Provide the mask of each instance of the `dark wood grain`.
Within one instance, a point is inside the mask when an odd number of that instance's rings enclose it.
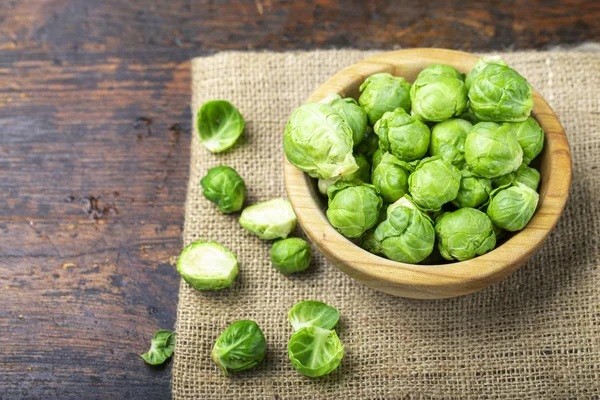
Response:
[[[432,46],[469,50],[542,48],[600,39],[600,3],[596,1],[514,1],[510,2],[442,1],[405,3],[390,1],[238,1],[4,0],[0,2],[0,303],[0,398],[169,398],[170,369],[146,367],[137,354],[146,350],[154,330],[173,328],[179,279],[172,264],[181,247],[180,237],[188,173],[190,128],[189,58],[224,49],[298,49],[338,47],[381,48]]]

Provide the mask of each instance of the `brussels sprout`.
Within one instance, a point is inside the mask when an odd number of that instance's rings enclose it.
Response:
[[[359,89],[361,93],[358,101],[360,105],[366,112],[372,126],[382,117],[385,112],[391,111],[402,108],[409,113],[411,106],[410,94],[411,84],[402,77],[395,77],[388,73],[378,73],[370,76],[363,82]]]
[[[489,64],[472,79],[468,95],[470,106],[477,118],[483,121],[497,121],[514,122],[526,120],[533,108],[532,87],[519,73],[507,66],[495,64]]]
[[[148,365],[159,365],[164,363],[173,353],[175,345],[175,333],[168,330],[160,330],[155,332],[153,337],[149,351],[140,355]]]
[[[284,134],[284,148],[287,159],[300,170],[309,173],[311,177],[334,180],[357,171],[358,167],[352,154],[353,145],[352,130],[340,115],[331,106],[321,103],[307,103],[295,110],[287,123]]]
[[[428,211],[437,211],[441,209],[442,205],[453,200],[457,197],[460,186],[461,174],[457,168],[440,157],[429,157],[422,160],[418,165],[415,171],[410,175],[408,180],[409,190],[414,202],[420,207]]]
[[[496,188],[514,183],[521,183],[529,187],[534,190],[537,190],[540,180],[540,174],[537,170],[526,165],[522,164],[517,171],[494,179],[492,180],[492,184],[493,188]]]
[[[337,94],[331,94],[321,101],[321,102],[329,105],[339,114],[352,130],[353,136],[353,143],[356,147],[364,138],[367,126],[367,114],[357,103],[353,98],[343,98]]]
[[[456,199],[452,201],[452,204],[459,208],[467,207],[474,208],[478,207],[484,204],[488,201],[490,192],[492,191],[492,182],[490,179],[486,178],[477,177],[467,170],[461,170],[461,177],[460,187]]]
[[[487,214],[494,224],[505,230],[513,232],[523,229],[529,222],[535,212],[539,198],[539,196],[536,191],[521,183],[517,183],[508,187],[501,187],[493,191],[490,195],[491,199],[487,209]]]
[[[404,109],[400,108],[392,112],[386,112],[382,117],[375,125],[374,129],[380,140],[379,144],[382,149],[391,153],[399,159],[405,161],[412,161],[422,158],[427,152],[430,140],[430,130],[425,124],[414,117],[406,113]]]
[[[431,131],[431,139],[429,149],[430,156],[440,156],[445,160],[461,170],[465,167],[464,150],[466,137],[473,125],[467,121],[459,118],[454,118],[436,124]]]
[[[480,74],[483,69],[489,65],[492,64],[507,66],[507,64],[498,56],[481,56],[478,60],[472,69],[467,76],[465,82],[468,90],[471,86],[473,79]]]
[[[322,302],[309,300],[298,302],[289,312],[288,315],[288,319],[295,331],[297,331],[305,327],[313,326],[325,329],[333,329],[337,324],[339,320],[339,311],[335,308]]]
[[[344,354],[344,347],[341,343],[335,331],[321,328],[316,326],[309,326],[296,331],[291,337],[288,343],[288,356],[294,368],[299,372],[308,377],[317,377],[329,374],[339,366]]]
[[[449,65],[435,64],[426,68],[420,72],[411,88],[410,94],[412,106],[412,114],[421,120],[428,121],[442,121],[454,116],[460,115],[467,106],[467,90],[464,80],[464,76]]]
[[[466,139],[465,144],[465,159],[468,166],[474,173],[480,176],[488,178],[495,178],[509,173],[518,169],[522,162],[523,152],[511,127],[507,124],[499,125],[492,122],[482,122],[473,126]]]
[[[196,241],[184,248],[179,257],[177,264],[177,269],[181,276],[189,285],[198,290],[217,290],[227,288],[232,284],[238,273],[238,262],[236,256],[229,250],[223,246],[215,242],[206,242]]]
[[[361,237],[359,245],[361,248],[373,254],[377,255],[382,254],[382,248],[381,243],[376,240],[374,236],[375,229],[370,229]]]
[[[285,238],[295,229],[297,221],[296,216],[288,200],[281,198],[274,199],[258,203],[248,207],[243,210],[239,219],[239,222],[243,228],[265,240],[269,240],[281,238]]]
[[[435,241],[435,236],[433,224],[430,218],[424,213],[418,209],[408,196],[404,196],[388,208],[388,218],[377,227],[374,234],[374,240],[380,243],[382,253],[392,260],[407,263],[418,263],[425,259],[432,252]]]
[[[385,153],[377,166],[373,172],[372,182],[375,187],[379,190],[384,201],[388,203],[393,203],[408,193],[408,180],[412,167],[405,162],[399,160],[390,153]]]
[[[519,144],[523,150],[523,162],[527,165],[541,153],[544,145],[544,131],[536,120],[529,116],[525,121],[510,124],[514,129]]]
[[[364,139],[357,145],[355,145],[355,152],[364,156],[370,159],[373,155],[379,148],[379,139],[370,126],[367,127]]]
[[[336,183],[328,188],[328,208],[326,212],[327,217],[332,225],[344,236],[350,238],[358,238],[367,230],[373,227],[377,222],[383,202],[376,188],[372,185],[363,183],[356,181],[346,182],[342,181]]]
[[[260,364],[264,358],[266,350],[266,341],[262,331],[255,321],[247,320],[240,320],[233,323],[226,328],[218,338],[212,349],[211,354],[213,360],[220,368],[225,376],[229,376],[229,372],[238,372],[250,369]]]
[[[226,166],[218,166],[208,170],[207,175],[202,178],[200,182],[203,189],[203,193],[204,197],[216,204],[218,209],[223,213],[231,213],[241,210],[245,197],[246,189],[245,182],[233,168]]]
[[[232,147],[241,135],[245,126],[245,122],[242,116],[239,112],[230,102],[223,100],[213,100],[203,104],[197,114],[197,128],[201,143],[210,151],[214,153],[222,152]]]
[[[482,255],[494,248],[496,243],[496,238],[492,222],[485,213],[473,208],[462,208],[455,211],[443,214],[436,220],[435,229],[438,241],[438,248],[442,256],[448,260],[456,260],[463,261],[468,260],[478,255]]]
[[[291,274],[306,270],[310,265],[312,258],[311,248],[305,240],[298,238],[287,238],[274,243],[271,249],[271,260],[274,267],[284,274]]]

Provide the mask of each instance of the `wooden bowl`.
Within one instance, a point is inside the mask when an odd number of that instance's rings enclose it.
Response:
[[[538,157],[541,175],[540,194],[538,209],[527,226],[491,252],[467,261],[438,265],[413,265],[396,262],[372,254],[362,249],[338,233],[330,224],[325,216],[326,202],[320,195],[314,180],[284,159],[284,174],[287,193],[301,225],[309,238],[331,263],[350,276],[375,289],[397,296],[428,299],[460,296],[479,290],[499,281],[518,269],[537,251],[556,224],[566,204],[571,180],[571,157],[566,135],[557,117],[543,98],[535,90],[533,94],[534,104],[533,115],[545,131],[545,145],[542,154]],[[387,53],[367,59],[343,69],[326,82],[311,95],[307,102],[315,102],[332,93],[358,98],[360,84],[373,73],[385,72],[404,77],[412,82],[420,71],[430,64],[442,63],[451,65],[466,74],[473,66],[479,57],[467,53],[442,49],[410,49]]]

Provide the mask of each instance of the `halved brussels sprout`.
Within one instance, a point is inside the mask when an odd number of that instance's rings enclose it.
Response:
[[[477,177],[467,170],[462,170],[461,173],[462,178],[461,179],[460,186],[457,197],[452,202],[456,207],[461,208],[465,207],[476,208],[484,204],[488,201],[490,192],[492,191],[492,182],[490,179],[486,178]]]
[[[379,139],[377,135],[376,135],[371,127],[367,125],[367,129],[366,130],[364,139],[357,145],[355,145],[355,153],[363,155],[369,159],[373,156],[373,155],[379,148]]]
[[[206,242],[196,241],[185,247],[178,258],[177,269],[181,276],[189,285],[198,290],[217,290],[227,288],[232,284],[238,273],[238,262],[236,256],[229,250],[223,246],[215,242]]]
[[[333,329],[337,324],[339,320],[339,312],[336,308],[322,302],[309,300],[302,301],[293,306],[288,313],[288,319],[295,331],[297,331],[305,327],[313,326],[325,329]]]
[[[238,372],[250,369],[260,364],[264,358],[266,350],[266,341],[262,331],[255,321],[248,320],[241,320],[235,322],[228,326],[218,338],[212,349],[211,354],[213,360],[219,367],[226,376],[231,372]]]
[[[417,264],[426,258],[432,252],[435,241],[435,234],[433,224],[430,218],[424,213],[418,209],[408,196],[404,196],[399,200],[388,208],[388,218],[377,227],[374,234],[374,239],[380,244],[381,252],[387,257],[394,261]]]
[[[464,149],[466,137],[473,125],[464,119],[454,118],[436,124],[431,131],[431,139],[429,149],[430,156],[440,156],[445,160],[461,170],[465,167]]]
[[[509,187],[501,187],[495,190],[491,194],[491,199],[487,209],[487,214],[494,224],[505,230],[513,232],[521,230],[529,223],[535,212],[539,198],[538,192],[523,184],[517,183]]]
[[[324,99],[321,102],[329,105],[341,116],[351,129],[353,133],[353,144],[356,146],[361,143],[365,136],[367,125],[367,114],[357,103],[353,98],[343,98],[337,94],[331,94]]]
[[[477,118],[483,121],[495,121],[514,122],[526,120],[533,108],[532,87],[519,73],[507,66],[496,64],[489,64],[473,78],[468,94],[470,106]]]
[[[305,240],[298,238],[287,238],[274,243],[271,249],[271,261],[275,268],[284,274],[291,274],[306,270],[309,266],[312,259],[312,255],[310,246]]]
[[[457,197],[460,186],[461,174],[459,170],[439,156],[425,158],[419,163],[414,172],[410,175],[408,180],[409,190],[413,200],[418,206],[427,211],[437,211],[441,209],[442,205],[451,201]]]
[[[467,76],[465,82],[468,90],[471,86],[473,79],[480,74],[483,69],[489,65],[492,64],[507,66],[500,56],[481,56],[478,60],[472,69]]]
[[[344,347],[341,343],[335,331],[321,328],[317,326],[309,326],[296,331],[291,337],[288,343],[288,356],[294,368],[299,372],[308,377],[317,377],[329,374],[337,368],[341,362],[344,354]]]
[[[159,330],[155,332],[151,341],[151,346],[148,352],[140,355],[148,365],[159,365],[164,363],[173,353],[175,345],[175,332],[167,330]]]
[[[421,120],[439,122],[461,114],[467,105],[467,90],[464,80],[464,75],[459,72],[451,66],[440,64],[433,64],[420,72],[411,88],[410,94],[412,106],[412,114]]]
[[[407,114],[404,109],[400,108],[392,112],[386,112],[375,125],[374,129],[379,138],[379,144],[382,149],[391,153],[399,159],[405,161],[412,161],[422,158],[427,152],[430,140],[430,130],[425,124],[413,116]]]
[[[379,190],[384,201],[388,203],[393,203],[408,193],[408,178],[413,168],[408,163],[399,160],[390,153],[384,153],[382,159],[373,172],[372,181],[373,185]]]
[[[287,159],[300,170],[309,173],[312,177],[330,180],[335,180],[359,170],[352,153],[353,145],[353,132],[344,119],[331,106],[321,103],[306,103],[294,111],[286,126],[284,134],[284,148]]]
[[[238,211],[242,208],[246,192],[245,182],[233,168],[226,166],[218,166],[208,170],[207,175],[202,178],[200,182],[203,189],[203,195],[210,201],[216,204],[218,209],[223,213],[230,213]]]
[[[388,73],[378,73],[370,76],[362,83],[359,89],[361,93],[358,102],[362,108],[366,111],[371,125],[373,125],[382,117],[385,112],[391,111],[402,108],[409,113],[411,107],[410,92],[411,84],[402,77],[395,77]]]
[[[492,182],[492,186],[496,188],[514,183],[521,183],[529,187],[534,190],[537,190],[540,180],[540,174],[537,170],[526,165],[522,164],[517,171],[494,179]]]
[[[492,122],[482,122],[473,126],[466,139],[465,144],[465,159],[467,164],[471,171],[480,176],[487,178],[495,178],[517,170],[522,162],[523,152],[518,142],[514,132],[509,124],[500,125]]]
[[[250,232],[265,240],[269,240],[281,238],[285,238],[295,229],[297,221],[296,216],[291,205],[288,200],[281,198],[274,199],[258,203],[248,207],[243,210],[239,219],[241,226]]]
[[[350,238],[358,238],[367,230],[373,227],[377,222],[381,208],[383,203],[377,189],[372,185],[354,181],[348,182],[340,181],[328,187],[328,208],[326,212],[327,217],[331,224],[344,236]]]
[[[222,152],[232,147],[243,132],[245,125],[245,121],[240,113],[230,102],[223,100],[214,100],[206,102],[202,105],[197,114],[197,128],[201,143],[210,151],[214,153]]]
[[[532,117],[528,117],[525,121],[511,124],[515,131],[517,139],[523,151],[523,162],[527,165],[541,153],[544,145],[544,131],[536,120]]]
[[[496,243],[496,238],[492,222],[485,213],[473,208],[462,208],[452,212],[444,213],[436,220],[435,229],[438,241],[438,248],[441,254],[445,259],[463,261],[468,260],[478,255],[482,255],[494,248]]]

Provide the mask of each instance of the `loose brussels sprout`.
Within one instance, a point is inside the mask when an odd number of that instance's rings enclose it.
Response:
[[[400,108],[392,112],[386,112],[382,117],[375,125],[374,129],[380,140],[379,144],[382,149],[391,153],[399,159],[405,161],[412,161],[422,158],[427,152],[430,140],[430,130],[425,124],[413,116],[407,114],[404,109]]]
[[[379,148],[379,139],[370,126],[367,127],[364,139],[357,145],[355,145],[355,152],[364,156],[370,159],[373,155]]]
[[[297,220],[294,212],[288,200],[281,198],[274,199],[258,203],[248,207],[243,210],[239,219],[241,226],[250,232],[265,240],[269,240],[281,238],[285,238],[295,229]]]
[[[352,154],[353,145],[352,130],[340,115],[331,106],[321,103],[307,103],[295,110],[287,123],[284,134],[284,148],[287,159],[300,170],[309,173],[311,177],[334,180],[357,171],[358,167]]]
[[[513,232],[523,229],[528,223],[535,212],[539,198],[538,192],[523,184],[517,183],[509,187],[501,187],[493,191],[490,195],[491,199],[487,209],[487,214],[494,224],[505,230]]]
[[[407,263],[418,263],[425,259],[432,252],[435,241],[435,236],[433,224],[431,220],[426,214],[419,210],[409,197],[405,196],[392,205],[388,209],[388,218],[377,227],[374,234],[375,241],[379,242],[383,254],[392,260]]]
[[[220,368],[225,376],[228,376],[229,372],[238,372],[250,369],[260,364],[264,358],[266,350],[266,341],[262,331],[255,321],[247,320],[241,320],[235,322],[228,326],[218,338],[212,349],[211,354],[213,360]]]
[[[372,185],[363,183],[356,181],[346,182],[342,181],[336,183],[328,188],[328,208],[326,214],[329,221],[343,236],[350,238],[358,238],[367,230],[373,227],[377,222],[383,202],[376,188]]]
[[[305,240],[298,238],[287,238],[274,243],[271,249],[271,260],[274,267],[284,274],[291,274],[306,270],[310,265],[312,258],[311,248]]]
[[[472,69],[467,76],[465,82],[468,90],[471,86],[473,79],[480,74],[483,69],[489,65],[492,64],[507,66],[507,64],[498,56],[481,56],[478,60]]]
[[[213,100],[203,104],[197,114],[197,128],[201,143],[210,151],[214,153],[222,152],[232,147],[241,135],[245,126],[245,122],[242,116],[239,112],[230,102],[223,100]]]
[[[309,300],[298,302],[289,312],[288,315],[288,319],[295,331],[297,331],[305,327],[313,326],[325,329],[333,329],[337,324],[339,320],[339,311],[335,308],[322,302]]]
[[[478,207],[484,204],[488,201],[490,192],[492,191],[492,182],[490,179],[486,178],[477,177],[467,170],[461,170],[461,177],[460,187],[456,199],[452,201],[452,204],[459,208],[467,207],[474,208]]]
[[[181,276],[189,285],[198,290],[217,290],[227,288],[232,284],[238,273],[238,262],[236,256],[226,248],[215,242],[206,242],[196,241],[184,248],[179,257],[177,264],[177,269]]]
[[[483,121],[497,121],[514,122],[526,120],[533,108],[532,87],[519,73],[507,66],[495,64],[489,64],[472,79],[468,95],[470,106],[477,118]]]
[[[525,121],[511,124],[515,131],[517,139],[523,151],[523,162],[527,165],[541,153],[544,143],[544,131],[536,120],[529,116]]]
[[[351,129],[353,134],[353,144],[356,146],[361,143],[365,136],[367,125],[367,114],[357,103],[353,98],[343,98],[337,94],[331,94],[321,101],[321,102],[329,105],[341,116]]]
[[[168,330],[160,330],[155,332],[153,337],[149,351],[140,355],[148,365],[159,365],[164,363],[173,353],[175,345],[175,333]]]
[[[429,149],[430,156],[440,156],[445,160],[461,170],[465,167],[464,150],[466,137],[473,125],[467,121],[459,118],[454,118],[436,124],[431,131],[431,139]]]
[[[299,372],[308,377],[317,377],[329,374],[339,366],[344,354],[344,347],[341,343],[335,331],[321,328],[316,326],[309,326],[296,331],[291,337],[288,343],[288,356],[294,368]]]
[[[402,77],[395,77],[388,73],[378,73],[370,76],[363,82],[359,89],[361,93],[358,101],[360,105],[366,112],[368,116],[370,124],[373,125],[382,117],[385,112],[391,111],[402,108],[409,113],[411,107],[410,92],[411,84]]]
[[[417,166],[415,171],[410,175],[408,180],[409,190],[414,202],[423,209],[429,211],[437,211],[441,209],[442,205],[451,201],[457,197],[460,186],[461,174],[457,168],[440,157],[429,157],[423,159]]]
[[[361,237],[359,245],[361,248],[373,254],[377,255],[382,254],[382,248],[381,243],[376,240],[374,236],[375,229],[370,229]]]
[[[464,76],[449,65],[435,64],[426,68],[420,72],[411,88],[410,94],[412,106],[412,114],[421,120],[428,121],[443,121],[454,116],[460,115],[467,106],[467,90],[464,80]]]
[[[377,166],[373,172],[372,182],[375,187],[379,190],[384,201],[388,203],[393,203],[408,193],[408,178],[413,168],[405,162],[399,160],[390,153],[385,153]]]
[[[463,261],[468,260],[478,255],[482,255],[494,248],[496,243],[496,238],[492,222],[485,213],[473,208],[462,208],[455,211],[442,214],[436,221],[435,226],[435,230],[438,241],[438,248],[441,254],[445,259]]]
[[[492,183],[493,188],[496,188],[514,183],[521,183],[529,187],[534,190],[537,190],[540,180],[540,174],[537,170],[526,165],[522,164],[517,171],[494,179]]]
[[[480,176],[488,178],[495,178],[509,173],[518,169],[522,162],[523,152],[511,127],[507,124],[499,125],[492,122],[482,122],[473,126],[466,139],[465,144],[465,159],[468,166],[474,173]]]
[[[223,213],[230,213],[238,211],[242,208],[245,197],[246,189],[245,182],[233,168],[226,166],[218,166],[208,170],[207,175],[202,178],[200,182],[203,189],[203,195],[210,201],[216,204],[218,209]]]

